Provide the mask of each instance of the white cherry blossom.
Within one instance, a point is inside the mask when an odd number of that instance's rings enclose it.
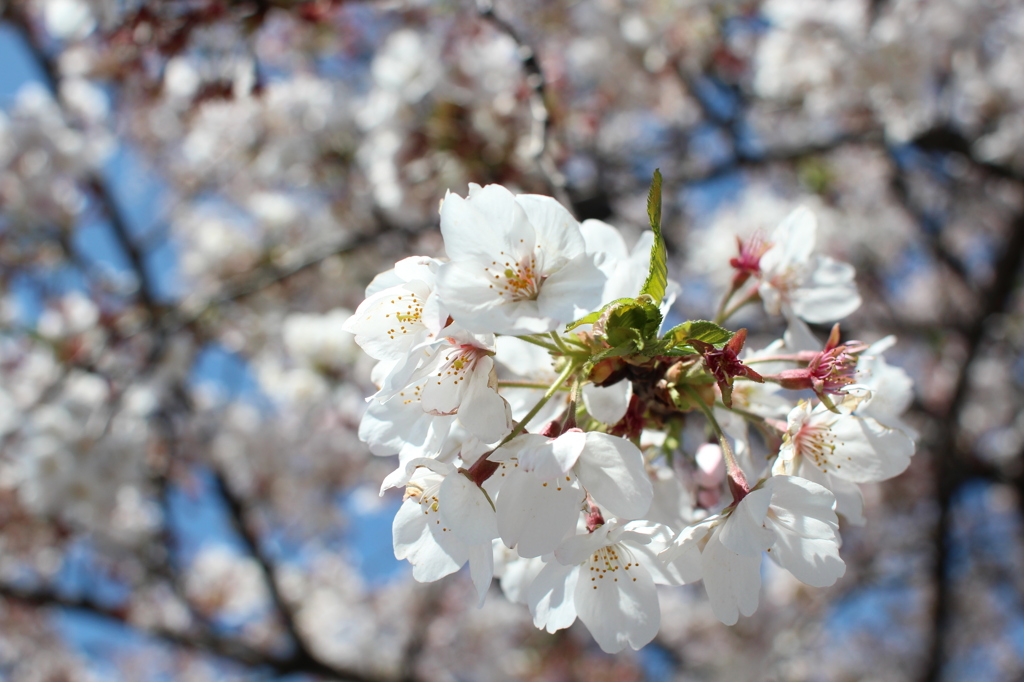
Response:
[[[815,215],[808,208],[800,207],[788,216],[776,229],[771,238],[772,246],[761,256],[758,291],[768,312],[798,318],[814,323],[834,321],[845,317],[857,309],[861,302],[854,280],[855,272],[853,266],[813,252],[817,227]]]
[[[640,649],[654,638],[660,626],[660,608],[655,584],[678,585],[686,581],[673,567],[664,565],[656,556],[667,544],[670,532],[665,526],[644,521],[623,522],[613,519],[590,532],[572,536],[564,541],[555,552],[556,562],[550,562],[539,572],[527,591],[528,601],[537,626],[552,632],[570,625],[578,616],[605,652],[616,653],[626,648]]]
[[[684,530],[661,556],[683,576],[701,575],[715,615],[726,625],[736,624],[740,614],[750,617],[756,610],[759,600],[761,556],[765,551],[802,582],[819,587],[831,585],[845,573],[845,565],[839,556],[838,521],[835,511],[836,499],[825,487],[797,477],[775,475],[744,496],[737,505]]]
[[[914,452],[914,442],[905,433],[884,426],[872,418],[833,412],[820,403],[814,408],[809,401],[802,401],[788,414],[787,429],[774,472],[802,476],[816,480],[820,474],[859,483],[875,482],[892,478],[906,469]]]
[[[438,292],[442,302],[457,323],[470,331],[516,334],[552,331],[599,305],[605,278],[586,251],[578,222],[554,199],[537,195],[515,195],[499,185],[480,186],[471,184],[467,199],[449,192],[441,207],[441,229],[450,261],[441,267],[438,277]]]
[[[397,262],[394,269],[377,276],[367,287],[366,298],[344,325],[344,329],[354,334],[357,342],[368,355],[379,360],[393,360],[405,356],[409,350],[435,335],[445,326],[445,315],[441,312],[434,289],[436,273],[440,263],[434,259],[423,257],[410,257]]]
[[[468,561],[470,565],[470,573],[482,603],[493,575],[492,539],[498,535],[494,512],[482,490],[450,464],[426,458],[413,460],[385,479],[384,488],[406,486],[405,498],[393,522],[393,543],[396,558],[409,560],[413,567],[413,577],[419,582],[433,582],[456,571]]]
[[[385,402],[370,400],[360,422],[358,433],[360,440],[368,444],[372,453],[381,456],[398,455],[403,463],[417,457],[431,457],[440,453],[456,419],[455,415],[435,415],[423,409],[420,397],[427,379],[423,377],[419,382],[408,384],[391,399]]]
[[[493,336],[457,332],[440,340],[426,349],[425,357],[410,378],[409,386],[419,387],[417,395],[421,408],[430,414],[439,416],[455,415],[465,429],[487,443],[497,442],[512,430],[512,420],[510,406],[497,392],[497,377],[493,360]],[[381,400],[394,400],[395,390],[390,395],[382,391]]]
[[[653,488],[645,469],[642,454],[632,443],[625,439],[596,432],[585,433],[577,429],[572,429],[554,439],[535,434],[522,434],[495,452],[491,458],[502,463],[499,477],[503,480],[497,498],[498,524],[502,540],[525,557],[539,556],[552,551],[575,527],[579,517],[585,489],[597,504],[614,515],[624,519],[638,518],[647,512],[653,498]]]

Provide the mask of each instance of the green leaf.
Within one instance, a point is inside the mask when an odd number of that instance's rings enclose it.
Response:
[[[709,344],[716,345],[722,344],[730,340],[734,336],[732,332],[712,322],[704,320],[690,320],[673,328],[665,334],[664,339],[670,347],[676,347],[690,339],[695,339]]]
[[[660,303],[664,296],[667,285],[667,251],[661,228],[662,200],[661,195],[662,178],[660,170],[655,169],[648,197],[648,214],[651,227],[655,234],[655,238],[651,252],[649,272],[640,293],[651,296],[656,304]]]
[[[658,332],[662,320],[660,310],[645,296],[638,300],[626,299],[607,307],[594,325],[594,335],[603,340],[610,346],[617,347],[630,342],[637,351],[642,350],[646,347],[658,343]]]
[[[593,356],[590,360],[590,365],[595,365],[601,361],[613,357],[619,357],[632,354],[636,351],[633,343],[626,343],[622,345],[612,348],[608,348]]]
[[[613,301],[607,304],[599,310],[591,313],[573,322],[566,326],[565,331],[566,333],[584,324],[592,324],[598,321],[602,315],[613,307],[619,306],[623,304],[631,303],[635,304],[637,300],[629,298],[621,298]]]
[[[674,347],[666,343],[656,350],[655,355],[661,355],[671,357],[680,357],[693,355],[697,355],[697,351],[686,345],[682,345]]]

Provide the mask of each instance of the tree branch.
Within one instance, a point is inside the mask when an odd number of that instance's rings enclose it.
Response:
[[[491,23],[515,42],[522,67],[526,75],[526,81],[531,90],[530,101],[530,109],[532,120],[530,139],[530,154],[547,181],[555,197],[565,206],[573,205],[566,190],[566,178],[558,169],[550,153],[550,140],[552,132],[552,118],[548,100],[547,81],[540,66],[535,50],[506,19],[499,16],[495,11],[493,0],[477,0],[477,8],[481,17]]]
[[[312,660],[299,657],[275,658],[236,640],[222,637],[210,632],[196,633],[186,633],[158,626],[147,626],[132,622],[130,615],[124,608],[107,606],[87,597],[69,597],[47,587],[26,587],[0,583],[0,598],[35,608],[52,608],[82,611],[135,629],[146,635],[166,644],[191,651],[210,655],[251,668],[265,668],[281,675],[301,673],[315,675],[323,678],[356,682],[391,682],[386,679],[358,672],[337,668]]]
[[[1016,282],[1024,260],[1024,212],[1014,219],[996,265],[994,277],[979,298],[979,312],[965,334],[966,354],[942,419],[936,420],[938,426],[934,446],[934,480],[939,512],[933,536],[935,551],[932,572],[935,593],[932,608],[932,630],[924,670],[920,679],[924,682],[937,682],[941,679],[946,656],[948,631],[952,618],[950,572],[950,541],[952,500],[958,488],[967,478],[965,461],[960,455],[957,444],[959,418],[967,398],[971,368],[980,351],[986,336],[986,324],[992,316],[1005,311],[1016,288]]]

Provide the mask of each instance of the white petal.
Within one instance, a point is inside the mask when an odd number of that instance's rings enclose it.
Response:
[[[584,495],[577,482],[569,476],[545,480],[531,473],[515,472],[504,479],[501,490],[496,500],[498,529],[504,543],[525,558],[535,557],[552,552],[575,529]]]
[[[701,543],[712,529],[714,521],[706,520],[703,522],[689,526],[682,530],[669,547],[662,551],[659,557],[662,561],[673,564],[673,570],[681,576],[684,583],[694,582],[702,578],[701,549]]]
[[[408,559],[413,566],[413,577],[420,582],[433,582],[456,571],[466,562],[468,555],[466,546],[451,533],[442,531],[437,512],[429,511],[429,507],[410,499],[403,503],[393,522],[393,542],[396,559]]]
[[[442,522],[446,527],[451,528],[462,541],[470,545],[485,544],[490,548],[490,541],[498,536],[498,530],[496,514],[481,488],[460,472],[455,472],[445,477],[440,487],[439,498],[440,498],[439,511]]]
[[[576,619],[577,615],[574,602],[574,595],[579,574],[579,567],[575,565],[569,566],[554,562],[550,562],[542,569],[527,589],[527,602],[534,619],[534,625],[551,633],[570,626]]]
[[[830,430],[836,446],[835,452],[831,454],[825,467],[831,475],[859,483],[883,481],[902,473],[908,466],[915,449],[914,441],[903,432],[885,427],[872,419],[853,416],[839,415]]]
[[[793,316],[789,318],[786,330],[784,334],[784,338],[786,350],[792,352],[810,351],[817,352],[821,350],[822,346],[821,342],[817,339],[808,325],[801,318]]]
[[[575,466],[587,446],[589,435],[579,430],[572,429],[556,438],[551,444],[551,452],[562,473],[566,473]]]
[[[767,518],[769,526],[774,529],[778,539],[771,551],[777,562],[804,583],[817,587],[830,586],[846,572],[845,564],[840,557],[837,535],[838,520],[834,511],[835,498],[829,491],[815,483],[795,477],[777,476],[770,480],[773,493],[773,503]]]
[[[354,334],[356,342],[370,357],[380,360],[394,360],[406,356],[411,348],[425,339],[429,332],[422,315],[424,305],[431,292],[426,283],[415,281],[386,289],[363,301],[341,328]]]
[[[622,570],[601,572],[588,570],[588,564],[581,566],[581,578],[576,585],[575,602],[579,618],[587,627],[603,651],[615,654],[628,646],[639,650],[655,637],[660,626],[660,607],[654,582],[649,574],[642,566],[633,564],[629,571]]]
[[[815,246],[817,223],[816,216],[808,208],[801,206],[789,214],[774,231],[771,238],[773,245],[761,258],[760,265],[762,271],[772,273],[805,263],[809,260]]]
[[[540,557],[528,559],[517,558],[506,564],[501,575],[500,585],[507,599],[514,603],[528,604],[528,590],[530,586],[546,564]],[[500,545],[504,551],[509,552],[514,555],[515,553]]]
[[[537,300],[538,314],[554,324],[550,329],[555,329],[574,320],[599,306],[607,277],[594,264],[592,256],[581,255],[566,264],[557,271],[550,274],[541,287]]]
[[[588,219],[581,223],[580,230],[584,240],[587,253],[598,255],[599,265],[608,275],[615,270],[615,267],[627,253],[627,245],[620,231],[613,226],[600,220]]]
[[[525,213],[508,190],[498,185],[489,185],[476,192],[468,199],[452,194],[447,195],[442,205],[440,216],[440,227],[450,261],[475,260],[488,263],[511,243],[523,239],[532,249],[535,238],[534,230],[530,225]]]
[[[790,299],[793,311],[797,316],[813,323],[823,323],[845,318],[860,306],[861,300],[854,281],[855,271],[851,265],[823,256],[817,256],[812,262],[811,268],[797,289],[791,292]]]
[[[645,468],[643,457],[638,448],[626,439],[597,432],[589,432],[587,436],[587,445],[576,466],[577,474],[582,484],[598,504],[615,516],[624,519],[640,518],[647,512],[653,499],[653,487]]]
[[[583,388],[583,401],[588,413],[600,422],[611,425],[617,424],[625,416],[632,393],[632,383],[628,381],[620,381],[612,386],[600,387],[594,384],[586,384]]]
[[[770,489],[760,488],[747,494],[723,523],[716,534],[720,542],[733,552],[749,556],[758,556],[775,542],[775,536],[773,532],[764,527],[765,520],[772,494]]]
[[[516,196],[516,201],[523,209],[536,234],[537,245],[544,251],[545,259],[551,254],[556,254],[568,260],[584,253],[585,245],[578,221],[558,201],[548,196],[526,194]]]
[[[513,426],[510,405],[490,385],[489,381],[492,364],[491,358],[481,358],[476,369],[472,371],[468,379],[469,384],[466,389],[459,407],[458,420],[468,431],[486,443],[493,443],[500,440],[511,432]]]
[[[577,534],[565,539],[555,551],[555,557],[560,563],[572,565],[581,564],[601,548],[607,545],[609,532],[617,528],[617,524],[614,520],[596,528],[593,532]]]
[[[403,457],[430,456],[438,453],[453,424],[455,417],[430,415],[423,411],[418,401],[407,401],[405,396],[399,395],[387,403],[370,402],[361,420],[358,434],[360,439],[368,444],[374,454],[384,456],[399,454]]]
[[[471,578],[478,593],[478,608],[482,607],[493,578],[494,571],[493,556],[491,542],[470,546],[468,556]]]
[[[836,499],[836,512],[844,517],[847,523],[858,526],[863,526],[866,522],[863,512],[864,502],[863,494],[858,484],[822,472],[801,458],[798,466],[790,475],[796,476],[818,484],[832,492]]]
[[[756,611],[758,605],[761,579],[760,574],[761,555],[749,556],[736,554],[724,546],[720,541],[717,533],[712,533],[701,555],[703,581],[714,614],[725,625],[734,625],[738,620],[739,615],[750,616]]]

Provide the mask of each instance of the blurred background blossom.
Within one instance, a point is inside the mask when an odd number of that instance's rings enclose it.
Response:
[[[371,0],[0,0],[0,678],[13,680],[330,679],[387,682],[422,680],[1010,680],[1024,675],[1024,326],[1021,274],[1024,245],[1024,3],[1007,0],[622,0],[568,1]],[[922,434],[918,453],[906,475],[865,489],[867,525],[843,528],[847,574],[832,588],[811,590],[766,561],[761,609],[731,629],[717,623],[700,586],[664,591],[662,632],[642,651],[605,656],[579,624],[554,636],[535,631],[525,610],[494,593],[480,611],[466,575],[420,586],[391,553],[391,521],[401,497],[376,493],[393,462],[372,456],[356,436],[372,367],[341,328],[372,276],[410,254],[443,255],[436,212],[447,189],[464,195],[469,181],[556,196],[580,219],[599,218],[620,228],[630,248],[646,223],[645,200],[653,168],[663,171],[670,271],[683,285],[675,316],[712,317],[739,237],[770,230],[799,204],[816,211],[822,252],[856,265],[863,304],[844,331],[868,343],[896,333],[890,359],[913,376],[917,393],[906,420]],[[782,333],[781,324],[750,308],[736,319],[759,348]]]

